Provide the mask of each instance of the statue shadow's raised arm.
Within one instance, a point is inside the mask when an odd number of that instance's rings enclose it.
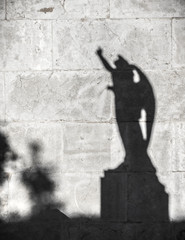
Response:
[[[114,68],[111,67],[107,60],[103,57],[102,52],[103,52],[101,48],[100,48],[96,51],[98,52],[96,52],[103,64],[107,71],[108,70],[110,72],[114,71]]]

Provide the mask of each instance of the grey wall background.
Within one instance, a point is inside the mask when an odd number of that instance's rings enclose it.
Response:
[[[54,198],[64,203],[63,212],[69,216],[81,214],[90,215],[100,215],[100,179],[103,175],[105,170],[117,167],[124,160],[124,151],[116,124],[114,108],[114,95],[105,88],[111,83],[111,76],[104,69],[95,53],[99,45],[103,48],[105,56],[113,63],[119,53],[132,63],[138,65],[147,75],[154,89],[157,105],[156,117],[149,152],[152,161],[156,168],[160,182],[164,184],[169,197],[169,212],[172,220],[181,220],[185,218],[185,95],[185,0],[154,0],[150,1],[138,0],[92,0],[47,0],[0,0],[0,106],[1,132],[7,134],[12,148],[19,154],[19,160],[13,163],[9,161],[5,167],[9,177],[1,188],[1,216],[6,219],[11,213],[16,211],[22,216],[27,216],[31,210],[31,202],[26,187],[20,182],[20,172],[32,166],[31,158],[28,145],[33,141],[40,142],[42,149],[38,165],[50,167],[50,176],[55,180],[57,187],[54,195],[49,197]]]

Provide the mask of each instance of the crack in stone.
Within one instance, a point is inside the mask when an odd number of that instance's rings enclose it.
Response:
[[[116,36],[121,45],[122,47],[123,45],[123,43],[120,38],[119,35],[118,35],[109,27],[105,24],[104,25],[108,31],[109,31],[114,35]]]
[[[66,0],[60,0],[61,5],[64,11],[65,12],[66,12],[65,5]]]

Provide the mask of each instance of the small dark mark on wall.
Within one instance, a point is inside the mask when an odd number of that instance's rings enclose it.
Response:
[[[49,8],[43,8],[38,11],[38,12],[42,12],[46,14],[48,12],[53,12],[53,9],[55,8],[51,7]]]

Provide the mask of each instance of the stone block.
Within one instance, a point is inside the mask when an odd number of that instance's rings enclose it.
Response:
[[[4,84],[4,73],[0,73],[0,122],[5,120],[5,99]]]
[[[59,199],[56,194],[57,188],[61,183],[61,174],[55,173],[47,173],[42,171],[42,176],[37,169],[33,169],[26,172],[28,179],[25,178],[25,173],[19,172],[11,174],[11,177],[9,182],[8,191],[8,216],[10,221],[19,220],[25,217],[28,219],[34,214],[39,214],[41,210],[46,212],[46,219],[43,215],[43,218],[39,224],[41,224],[48,221],[47,212],[49,213],[48,206],[49,206],[59,212],[60,211],[55,209],[59,208],[62,210],[64,209],[64,205],[61,198]],[[49,189],[47,185],[51,183],[54,187]],[[30,223],[34,225],[33,218]],[[65,190],[61,193],[65,195]],[[7,186],[2,186],[5,188]]]
[[[111,117],[111,93],[107,90],[110,80],[104,72],[96,71],[82,71],[78,72],[74,71],[53,72],[47,72],[14,72],[6,73],[6,103],[7,105],[6,112],[8,120],[57,120],[80,121],[108,121]]]
[[[52,63],[51,58],[52,60],[51,49],[52,40],[51,33],[51,24],[49,21],[43,22],[45,21],[1,21],[0,24],[1,25],[0,30],[0,39],[1,51],[0,70],[2,71],[13,70],[28,70],[32,69],[36,70],[51,69]]]
[[[0,19],[4,20],[5,18],[5,0],[1,0],[0,3]]]
[[[174,125],[173,132],[173,160],[172,164],[173,168],[173,171],[185,171],[185,165],[184,161],[185,155],[185,141],[184,137],[185,131],[185,125],[183,121],[178,121],[180,122],[174,122],[173,127]]]
[[[18,155],[18,159],[12,163],[8,163],[7,171],[16,172],[21,172],[27,169],[33,169],[38,166],[41,167],[46,168],[48,172],[53,172],[60,171],[60,169],[63,157],[63,132],[62,125],[59,123],[13,123],[7,125],[5,131],[6,136],[8,137],[9,143],[13,151]],[[38,148],[35,156],[33,149],[34,145]]]
[[[173,67],[177,68],[184,67],[185,65],[185,54],[183,50],[185,47],[185,40],[184,42],[185,34],[185,19],[183,18],[181,19],[173,19],[172,26],[172,49],[173,63],[172,61]]]
[[[170,37],[171,28],[170,21],[166,19],[162,21],[159,19],[126,19],[124,20],[80,21],[55,21],[53,27],[53,41],[54,45],[53,54],[54,54],[53,61],[53,65],[55,69],[69,70],[70,69],[101,69],[103,68],[102,64],[96,55],[96,51],[99,46],[105,50],[105,56],[112,66],[117,57],[118,53],[131,62],[135,64],[139,64],[141,68],[149,69],[162,68],[169,68],[171,59],[171,35]],[[161,46],[161,42],[163,42],[162,48]]]
[[[169,211],[171,218],[172,221],[181,221],[185,219],[185,209],[184,205],[185,195],[184,191],[185,181],[185,176],[184,172],[174,172],[169,175],[171,175],[169,180],[168,183],[168,187],[170,191],[169,194],[170,198],[169,205]]]
[[[72,0],[49,0],[47,1],[43,0],[39,1],[35,0],[30,1],[28,0],[7,0],[7,15],[8,19],[68,19],[91,18],[105,18],[109,16],[109,1],[99,0],[95,0],[90,2],[87,0],[76,0],[75,2]]]
[[[173,154],[174,150],[173,145],[173,123],[169,122],[165,121],[167,122],[158,122],[154,123],[153,129],[152,133],[149,147],[148,152],[152,162],[155,167],[157,171],[162,172],[168,171],[172,171],[173,167]]]
[[[170,221],[181,221],[185,219],[185,211],[184,202],[185,196],[184,192],[185,180],[185,176],[184,172],[176,171],[178,172],[172,171],[166,171],[162,172],[157,172],[157,175],[160,183],[164,185],[165,189],[165,192],[168,194],[169,198],[169,206],[168,208]]]
[[[62,172],[72,172],[76,173],[83,172],[97,172],[97,171],[101,172],[110,167],[110,141],[112,134],[111,129],[111,125],[108,123],[99,123],[95,124],[91,123],[69,123],[65,124],[64,131],[64,154],[63,159],[61,163]]]
[[[7,220],[8,220],[8,211],[9,213],[8,204],[8,198],[9,190],[8,192],[9,188],[8,186],[9,184],[10,176],[9,174],[9,178],[6,178],[3,183],[2,185],[1,183],[0,190],[0,219]],[[1,173],[1,178],[2,176],[2,171]]]
[[[78,216],[95,217],[100,217],[100,178],[103,174],[99,172],[93,173],[87,173],[89,172],[84,173],[78,172],[80,173],[62,173],[60,177],[60,175],[56,176],[55,181],[57,183],[55,195],[55,199],[59,199],[65,206],[61,209],[67,216],[72,217]]]
[[[171,17],[183,17],[185,16],[184,12],[185,8],[184,2],[180,0],[168,0],[150,1],[150,2],[142,0],[131,0],[133,1],[125,0],[127,1],[119,0],[111,0],[110,3],[110,17],[113,18],[147,18],[156,17],[160,18]]]
[[[156,175],[157,175],[159,181],[163,186],[164,184],[165,189],[165,192],[169,195],[169,199],[172,194],[176,193],[176,185],[178,182],[177,177],[176,177],[174,172],[170,171],[157,171]]]
[[[110,143],[111,155],[111,169],[113,169],[117,167],[124,161],[125,151],[123,144],[118,127],[116,123],[115,123],[113,124],[112,125],[112,135]]]
[[[19,219],[22,217],[29,217],[31,213],[32,203],[32,202],[29,195],[29,191],[21,180],[21,176],[20,173],[15,173],[17,174],[12,174],[11,178],[9,182],[9,186],[8,191],[9,191],[8,198],[8,214],[10,218],[10,219],[14,216],[16,216],[18,220]]]
[[[154,94],[155,96],[156,106],[155,121],[169,121],[173,119],[175,120],[179,120],[184,119],[185,114],[184,101],[184,77],[185,71],[183,70],[169,70],[165,69],[167,70],[151,71],[146,71],[146,75],[153,88]]]
[[[184,221],[185,217],[185,210],[183,205],[185,197],[181,194],[177,193],[178,194],[171,194],[170,199],[169,205],[169,209],[171,221],[178,222]]]

